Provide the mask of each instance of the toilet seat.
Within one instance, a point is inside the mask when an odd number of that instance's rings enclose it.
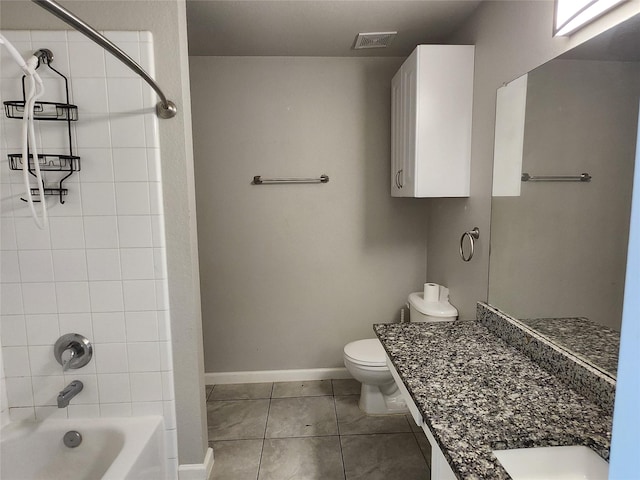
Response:
[[[386,352],[377,338],[354,341],[348,344],[344,348],[344,356],[352,362],[359,365],[373,367],[386,367]]]

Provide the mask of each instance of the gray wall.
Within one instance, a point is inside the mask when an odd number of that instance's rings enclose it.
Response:
[[[575,175],[587,171],[594,179],[589,183],[523,183],[520,197],[498,197],[493,199],[489,302],[518,318],[584,316],[612,328],[620,329],[633,179],[638,110],[637,98],[640,91],[640,67],[637,63],[572,60],[555,60],[529,73],[522,170],[533,175]]]
[[[493,153],[496,91],[503,83],[508,82],[640,11],[640,1],[628,2],[570,37],[552,38],[553,4],[552,0],[488,1],[482,3],[476,13],[450,42],[476,45],[471,172],[471,195],[469,199],[436,199],[429,207],[427,275],[430,281],[447,285],[451,290],[452,303],[460,309],[462,318],[475,318],[475,302],[487,299]],[[479,226],[481,235],[475,257],[468,263],[463,263],[458,254],[458,244],[461,233],[473,227]]]
[[[373,337],[372,323],[394,321],[410,292],[420,290],[426,276],[426,200],[391,198],[388,188],[390,148],[390,81],[403,59],[370,59],[299,57],[191,57],[194,138],[206,372],[342,367],[342,347],[351,340]],[[310,177],[327,174],[331,179],[326,185],[250,185],[251,177]]]
[[[202,336],[201,329],[195,206],[193,182],[191,128],[185,5],[184,0],[140,0],[136,1],[97,0],[93,1],[64,1],[60,3],[99,30],[150,30],[154,36],[156,78],[168,97],[178,105],[178,114],[174,119],[159,121],[161,150],[170,307],[172,319],[172,336],[179,459],[180,464],[202,463],[207,444],[206,417],[204,401],[204,382]],[[61,30],[69,27],[35,4],[27,1],[2,0],[0,7],[1,29],[42,29]]]

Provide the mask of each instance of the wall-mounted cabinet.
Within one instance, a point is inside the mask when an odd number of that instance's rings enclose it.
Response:
[[[407,59],[392,80],[391,195],[397,197],[468,197],[470,189],[470,166],[474,57],[474,46],[462,45],[419,45]]]

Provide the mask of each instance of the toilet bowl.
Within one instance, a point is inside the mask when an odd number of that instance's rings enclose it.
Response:
[[[386,363],[386,355],[384,349],[377,338],[353,341],[344,347],[344,364],[351,375],[361,383],[361,393],[359,403],[360,409],[369,415],[399,413],[404,413],[408,411],[405,403]]]
[[[360,409],[369,415],[382,414],[403,413],[408,411],[406,405],[386,363],[386,352],[377,338],[353,341],[344,347],[343,355],[345,367],[353,377],[361,383],[361,392],[359,404]],[[448,289],[436,284],[425,284],[424,292],[417,292],[410,294],[409,299],[411,322],[426,322],[451,321],[456,319],[458,312],[448,301]]]

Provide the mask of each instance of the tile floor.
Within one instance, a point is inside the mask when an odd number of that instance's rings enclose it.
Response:
[[[358,409],[360,384],[354,380],[324,380],[304,382],[285,382],[207,386],[208,442],[214,449],[214,479],[219,480],[365,480],[429,480],[430,448],[425,436],[408,415],[367,416]]]

